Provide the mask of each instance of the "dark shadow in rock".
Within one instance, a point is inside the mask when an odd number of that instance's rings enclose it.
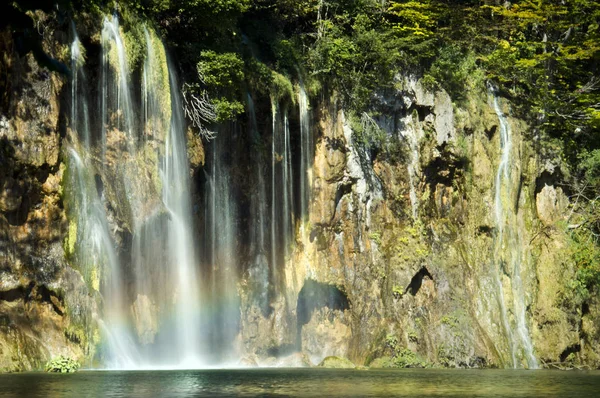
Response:
[[[568,360],[569,355],[572,354],[577,353],[581,351],[581,345],[579,344],[575,344],[568,347],[561,353],[560,358],[560,362],[564,362]]]
[[[422,267],[413,277],[410,282],[405,291],[409,293],[413,296],[415,296],[421,288],[423,279],[426,278],[433,280],[433,278],[429,272],[426,267]]]
[[[428,115],[433,113],[433,109],[431,106],[423,105],[412,104],[408,110],[407,113],[409,113],[416,109],[418,116],[418,118],[419,122],[423,122]]]
[[[485,133],[488,139],[489,140],[491,141],[496,133],[497,129],[497,126],[495,125],[490,128],[491,129],[487,129],[486,128]]]
[[[44,285],[37,285],[33,282],[31,282],[26,286],[22,285],[8,290],[0,291],[0,301],[15,302],[13,301],[23,300],[24,302],[35,301],[51,304],[56,313],[62,316],[64,313],[61,307],[63,304],[63,300],[54,292],[49,289]]]
[[[440,184],[447,186],[453,186],[453,182],[462,176],[468,165],[468,160],[464,157],[458,157],[453,154],[446,143],[436,148],[442,155],[433,159],[424,167],[423,172],[426,183],[430,186],[431,192],[435,192],[436,186]]]
[[[494,228],[487,225],[480,225],[477,229],[477,235],[484,235],[489,236],[491,237],[494,230]]]
[[[339,204],[339,203],[344,196],[352,193],[352,189],[355,182],[354,179],[353,181],[346,183],[340,183],[337,188],[336,193],[334,209],[334,213],[331,219],[335,219],[337,208]]]

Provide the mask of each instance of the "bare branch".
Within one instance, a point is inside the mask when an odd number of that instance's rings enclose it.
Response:
[[[190,85],[184,84],[182,90],[182,94],[184,101],[184,110],[185,116],[189,118],[193,125],[198,128],[201,136],[207,140],[213,140],[216,136],[216,132],[211,131],[206,128],[206,125],[213,123],[216,119],[215,107],[210,101],[206,91],[203,91],[199,94],[194,94]]]

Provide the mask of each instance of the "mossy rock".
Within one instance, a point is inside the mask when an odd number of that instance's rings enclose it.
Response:
[[[45,367],[46,372],[55,373],[74,373],[79,369],[80,365],[78,362],[71,358],[60,355],[47,363]]]
[[[396,367],[394,362],[392,358],[388,356],[383,357],[375,358],[369,365],[370,368],[391,368]]]
[[[349,359],[333,356],[325,357],[322,362],[318,366],[320,367],[338,369],[352,369],[356,368],[355,364],[348,360]]]

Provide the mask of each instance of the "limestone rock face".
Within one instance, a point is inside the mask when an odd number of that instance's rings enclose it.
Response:
[[[444,91],[438,91],[435,95],[434,106],[433,111],[435,115],[435,122],[436,140],[438,147],[445,143],[453,141],[455,138],[454,115],[452,100],[448,94]]]
[[[373,119],[384,132],[395,153],[375,153],[358,140],[356,128],[344,110],[331,105],[313,104],[313,120],[315,143],[310,185],[310,209],[306,220],[297,220],[294,254],[285,262],[283,296],[267,317],[255,307],[252,320],[242,307],[241,335],[247,351],[263,355],[271,348],[291,344],[315,363],[330,355],[346,357],[359,364],[367,364],[375,358],[392,358],[400,352],[415,354],[425,362],[448,367],[531,367],[526,351],[528,342],[519,335],[526,332],[537,362],[559,361],[575,349],[578,360],[594,364],[598,357],[597,332],[593,322],[598,316],[596,307],[580,311],[578,301],[570,298],[568,281],[575,278],[575,267],[568,254],[568,235],[559,225],[567,216],[569,201],[548,164],[558,161],[536,152],[527,137],[529,126],[512,116],[508,102],[499,100],[512,136],[507,174],[501,177],[500,197],[496,194],[498,170],[502,154],[500,122],[488,92],[473,92],[458,108],[445,91],[427,92],[417,80],[405,79],[399,92],[378,96],[373,106],[380,115]],[[312,281],[337,288],[348,301],[348,309],[338,310],[333,303],[320,303],[307,315],[301,305],[303,291]],[[254,292],[250,284],[241,285],[243,304]],[[288,319],[285,332],[274,327],[274,319]],[[505,243],[497,244],[501,228]]]
[[[154,342],[154,338],[158,330],[158,321],[156,318],[157,310],[147,295],[138,295],[132,307],[131,311],[133,315],[134,323],[138,337],[139,337],[140,343],[145,344],[150,344]]]
[[[312,363],[320,363],[322,359],[328,356],[332,356],[347,357],[351,334],[350,321],[345,319],[343,312],[328,309],[324,308],[312,314],[310,321],[302,327],[302,350],[310,359]]]
[[[536,204],[537,214],[540,220],[547,226],[552,225],[566,216],[566,209],[568,205],[568,199],[561,188],[548,185],[544,185],[541,191],[536,196]]]

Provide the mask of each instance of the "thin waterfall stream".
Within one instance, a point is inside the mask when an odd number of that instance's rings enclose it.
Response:
[[[500,144],[502,152],[495,179],[495,218],[497,229],[495,256],[495,276],[499,295],[498,300],[501,312],[501,317],[509,343],[512,365],[513,369],[519,367],[519,357],[523,357],[528,368],[533,369],[537,368],[538,364],[533,352],[533,346],[527,325],[526,314],[525,294],[521,277],[521,266],[524,250],[517,223],[518,209],[510,205],[515,189],[511,172],[512,159],[511,155],[513,150],[511,129],[510,124],[501,108],[498,97],[494,88],[489,88],[492,99],[494,110],[498,118],[500,126]],[[511,280],[511,295],[513,299],[512,307],[507,308],[505,301],[504,289],[501,278],[502,272],[509,273]],[[515,327],[510,326],[509,310],[513,312],[515,320]],[[518,350],[522,349],[522,355]]]

